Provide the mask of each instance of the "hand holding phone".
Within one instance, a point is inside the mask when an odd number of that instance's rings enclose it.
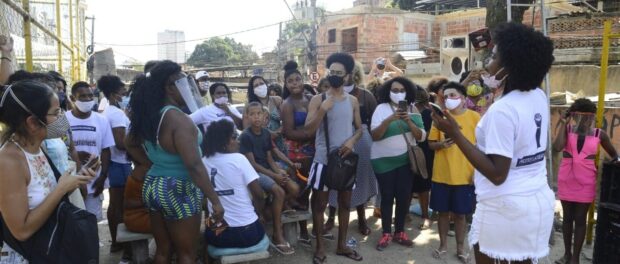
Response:
[[[408,104],[407,101],[403,100],[398,102],[398,109],[403,112],[407,112],[408,108]]]

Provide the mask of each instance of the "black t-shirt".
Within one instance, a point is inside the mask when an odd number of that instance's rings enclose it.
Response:
[[[259,135],[254,134],[251,130],[251,128],[247,128],[240,136],[240,153],[242,154],[253,153],[256,163],[268,169],[271,169],[267,160],[267,153],[273,149],[273,145],[271,139],[271,135],[269,131],[264,127]]]

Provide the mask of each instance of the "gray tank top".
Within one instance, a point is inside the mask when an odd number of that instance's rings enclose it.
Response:
[[[353,115],[353,111],[350,100],[350,95],[346,95],[344,100],[339,101],[335,101],[333,107],[327,112],[326,117],[324,117],[316,133],[315,146],[316,150],[314,158],[314,162],[323,164],[327,164],[327,149],[324,130],[325,131],[323,122],[329,122],[328,124],[330,140],[330,150],[338,149],[348,139],[352,136],[354,131],[353,122],[354,120]]]

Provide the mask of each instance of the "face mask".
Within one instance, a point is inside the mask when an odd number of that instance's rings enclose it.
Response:
[[[95,101],[93,100],[85,102],[79,101],[79,100],[75,102],[75,104],[78,110],[83,113],[90,113],[95,104]]]
[[[345,92],[347,93],[351,93],[353,91],[354,87],[354,85],[349,85],[351,86],[345,86],[343,87]]]
[[[128,96],[123,96],[121,101],[119,103],[119,107],[124,110],[125,108],[126,110],[129,104],[130,98],[129,96]]]
[[[390,98],[393,103],[398,104],[400,100],[401,101],[404,101],[406,97],[406,93],[395,93],[390,91]]]
[[[254,91],[255,95],[259,97],[259,98],[263,98],[267,97],[268,89],[266,84],[262,84],[254,88]]]
[[[207,91],[209,87],[209,82],[200,82],[199,84],[199,88],[203,91]]]
[[[344,83],[344,78],[340,76],[334,75],[330,75],[327,77],[329,84],[330,82],[330,86],[334,88],[338,88],[342,86]]]
[[[482,75],[481,77],[485,85],[489,87],[491,89],[498,89],[506,78],[508,76],[507,75],[502,78],[501,80],[497,80],[495,77],[505,69],[501,68],[495,75]]]
[[[215,104],[220,105],[224,105],[228,103],[228,97],[221,97],[214,100],[214,102]]]
[[[459,107],[461,103],[462,100],[460,98],[456,99],[447,98],[445,102],[445,105],[448,110],[453,110]]]
[[[57,95],[59,99],[59,103],[62,105],[66,100],[66,93],[64,92],[58,92]]]
[[[61,138],[67,134],[70,128],[70,125],[68,120],[64,113],[60,115],[60,116],[57,120],[47,125],[46,125],[42,122],[47,128],[47,132],[46,139],[50,139]]]
[[[480,85],[476,84],[472,84],[468,86],[467,87],[467,95],[473,97],[479,96],[483,92],[483,88]]]

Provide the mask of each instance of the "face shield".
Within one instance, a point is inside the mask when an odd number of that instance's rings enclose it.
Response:
[[[570,112],[571,120],[571,132],[581,135],[593,135],[595,126],[595,114],[587,112]]]
[[[190,112],[196,112],[199,108],[203,106],[202,99],[198,90],[198,88],[193,78],[184,74],[183,73],[183,77],[175,81],[175,85],[179,91],[184,101]]]

